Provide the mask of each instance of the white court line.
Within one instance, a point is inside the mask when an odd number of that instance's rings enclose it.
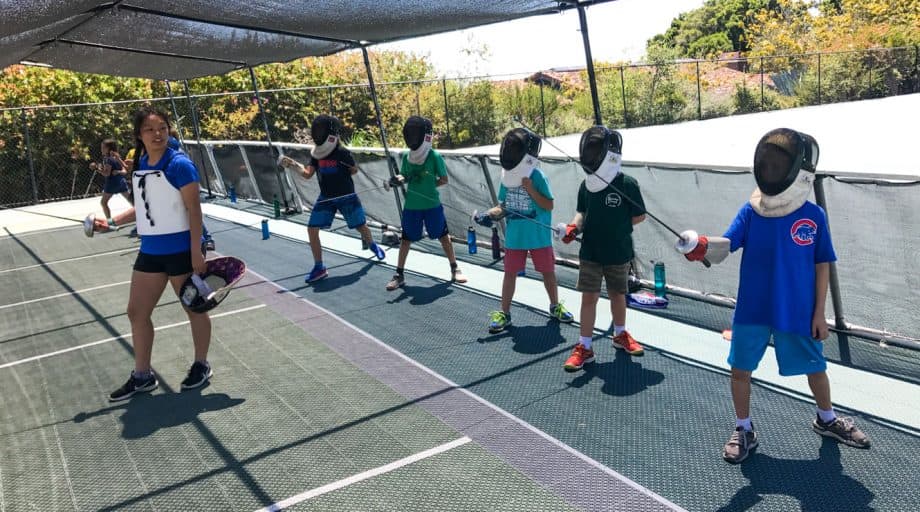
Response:
[[[70,352],[120,339],[130,338],[133,335],[129,333],[122,335],[108,338],[60,350],[53,352],[27,358],[0,365],[0,369],[6,368]],[[266,307],[264,303],[258,305],[209,316],[213,319],[250,311]],[[188,320],[184,321],[153,328],[157,331],[189,324]]]
[[[0,269],[0,274],[16,271],[48,266],[55,264],[86,259],[120,253],[132,252],[137,250],[137,248],[127,248],[101,253],[84,256],[51,261],[43,263],[1,270]]]
[[[675,511],[686,512],[685,509],[609,467],[534,426],[522,419],[479,396],[397,350],[371,334],[354,325],[331,311],[302,297],[247,267],[247,273],[254,276],[321,311],[362,335],[395,355],[446,384],[452,388],[470,397],[515,422],[554,445],[645,495]]]
[[[393,462],[346,478],[299,494],[278,502],[270,506],[258,510],[255,512],[275,512],[321,495],[346,487],[350,485],[400,468],[413,463],[442,453],[471,442],[469,437],[465,436],[456,440],[444,444],[409,456]]]
[[[131,283],[131,280],[103,285],[54,295],[5,305],[0,306],[0,310],[4,309],[53,299],[73,295],[78,295],[87,292]]]

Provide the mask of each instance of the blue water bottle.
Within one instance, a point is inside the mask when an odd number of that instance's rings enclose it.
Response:
[[[233,185],[229,185],[228,190],[229,197],[231,203],[236,204],[237,202],[237,198],[235,188]]]
[[[469,254],[477,254],[477,244],[475,228],[471,224],[468,229],[467,235],[467,239],[468,247]]]
[[[269,239],[270,235],[268,224],[268,219],[264,219],[261,221],[262,239],[265,240]]]
[[[659,261],[654,264],[654,279],[655,295],[659,297],[665,297],[666,293],[666,285],[665,266],[663,262]]]

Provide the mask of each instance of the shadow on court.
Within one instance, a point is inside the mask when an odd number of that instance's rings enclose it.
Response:
[[[748,510],[763,500],[764,495],[782,495],[789,496],[799,501],[801,510],[811,511],[822,510],[870,511],[875,509],[869,505],[876,496],[857,480],[843,473],[839,443],[831,439],[823,437],[817,459],[806,460],[798,459],[780,459],[756,452],[740,465],[741,472],[749,481],[748,485],[737,491],[730,501],[718,510],[724,512]]]
[[[178,393],[173,392],[136,395],[127,401],[89,413],[78,413],[73,420],[77,424],[90,418],[116,412],[120,410],[125,411],[118,419],[123,424],[122,437],[126,439],[139,439],[150,435],[161,429],[174,427],[195,422],[201,414],[227,409],[243,403],[246,399],[232,398],[223,393],[205,394],[200,393],[207,385],[203,387]]]
[[[570,383],[571,387],[580,388],[595,378],[600,378],[604,382],[601,391],[606,394],[616,396],[627,396],[639,393],[664,381],[664,374],[658,371],[645,369],[634,357],[621,350],[616,350],[615,359],[611,362],[602,362],[596,361],[585,365],[581,374]]]

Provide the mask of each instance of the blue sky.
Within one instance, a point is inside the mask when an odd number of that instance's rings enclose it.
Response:
[[[447,76],[493,75],[534,71],[556,67],[584,66],[585,59],[577,11],[571,10],[562,14],[536,17],[378,46],[382,48],[396,49],[429,56],[439,74]],[[705,0],[620,0],[613,2],[587,8],[588,28],[594,59],[606,61],[637,60],[642,57],[647,39],[666,30],[674,17],[680,13],[700,7]],[[470,47],[487,49],[484,60],[479,54],[465,54],[461,49]]]

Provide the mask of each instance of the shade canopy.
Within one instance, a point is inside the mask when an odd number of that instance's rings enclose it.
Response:
[[[104,2],[96,0],[1,0],[0,5],[0,68],[21,62],[26,62],[83,72],[156,79],[177,80],[224,73],[271,62],[283,62],[303,57],[328,55],[347,49],[461,29],[612,1],[608,0],[559,1],[555,0],[365,0],[283,1],[261,0],[119,0]]]

